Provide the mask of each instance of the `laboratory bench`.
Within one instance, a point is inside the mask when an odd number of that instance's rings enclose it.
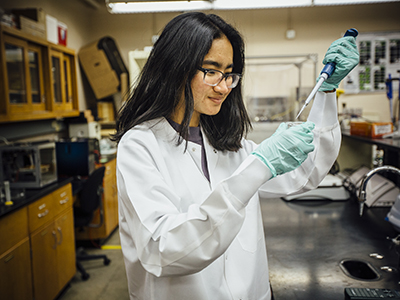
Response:
[[[358,203],[353,198],[346,201],[306,200],[288,201],[280,199],[268,199],[260,198],[264,223],[264,227],[269,264],[270,280],[275,300],[295,299],[300,300],[320,299],[329,300],[339,300],[344,299],[344,289],[349,287],[362,288],[380,288],[400,290],[398,267],[399,256],[391,245],[392,241],[398,234],[389,222],[384,220],[390,208],[366,208],[362,217],[360,217]],[[340,265],[341,261],[354,260],[369,263],[378,274],[379,278],[360,279],[357,273],[355,278],[347,275]],[[379,254],[384,258],[371,257],[370,254]],[[389,266],[393,271],[381,270]]]
[[[0,218],[4,217],[4,216],[17,210],[47,195],[73,181],[72,177],[64,178],[57,181],[42,188],[36,188],[24,189],[22,194],[25,194],[12,199],[13,204],[7,207],[3,202],[0,206]]]
[[[383,165],[391,165],[400,168],[400,139],[398,138],[392,139],[394,138],[373,138],[355,135],[351,135],[349,130],[342,130],[342,136],[346,139],[348,139],[362,143],[371,145],[375,145],[384,150]]]
[[[391,138],[373,138],[361,136],[353,135],[351,135],[349,130],[342,130],[342,136],[353,139],[364,143],[373,144],[386,149],[389,150],[396,151],[400,151],[400,139],[396,138],[395,139]]]
[[[0,289],[3,299],[29,299],[52,300],[62,291],[76,273],[75,260],[75,239],[97,239],[106,238],[118,225],[118,215],[115,171],[116,163],[115,155],[101,162],[106,167],[103,185],[103,209],[104,219],[101,228],[93,228],[93,232],[85,226],[82,230],[74,228],[73,207],[74,203],[79,200],[79,190],[84,179],[72,177],[61,178],[56,182],[37,189],[25,189],[24,197],[12,198],[13,205],[7,206],[2,203],[0,207],[0,279]]]

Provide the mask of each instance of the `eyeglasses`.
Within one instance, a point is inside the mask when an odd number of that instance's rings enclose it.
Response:
[[[199,67],[198,69],[204,73],[203,82],[208,85],[211,86],[217,86],[221,81],[225,79],[228,88],[235,88],[237,85],[242,75],[240,74],[234,73],[230,73],[226,74],[220,71],[212,69],[207,69]]]

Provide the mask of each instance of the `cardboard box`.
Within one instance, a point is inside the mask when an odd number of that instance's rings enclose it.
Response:
[[[110,63],[106,55],[103,50],[97,48],[97,42],[96,42],[84,47],[79,51],[78,55],[80,63],[95,95],[96,99],[102,99],[110,96],[118,92],[119,83],[119,79],[116,72],[112,68]]]
[[[110,122],[115,121],[114,107],[113,102],[101,102],[101,101],[97,103],[98,117],[101,123],[102,122]]]
[[[19,18],[20,16],[24,16],[25,17],[42,24],[46,24],[46,15],[43,9],[39,8],[27,8],[23,9],[12,9],[12,13]]]
[[[21,32],[22,31],[32,35],[37,36],[41,38],[46,39],[46,28],[45,24],[40,23],[32,20],[28,18],[21,16],[19,18]]]
[[[393,126],[392,122],[376,122],[356,121],[351,121],[350,124],[350,134],[352,135],[356,135],[369,137],[374,138],[381,138],[383,135],[388,134],[393,132]]]
[[[13,15],[15,15],[17,20],[18,26],[22,31],[30,34],[36,36],[46,39],[46,15],[43,9],[39,8],[28,8],[24,9],[13,9],[12,11]]]

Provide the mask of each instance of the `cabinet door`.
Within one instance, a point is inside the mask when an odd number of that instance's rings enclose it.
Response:
[[[34,294],[35,300],[51,300],[55,298],[59,291],[58,273],[57,264],[57,233],[53,223],[50,224],[42,228],[33,234],[31,236],[32,265],[32,269],[34,288]]]
[[[29,113],[33,113],[36,111],[46,111],[46,104],[43,71],[43,52],[41,47],[16,38],[5,35],[4,40],[4,45],[6,68],[5,88],[6,88],[10,114]]]
[[[63,56],[61,52],[55,51],[51,51],[51,59],[52,81],[53,103],[54,110],[63,110],[65,101],[65,94],[63,88],[63,82],[65,81],[64,76],[64,71]]]
[[[29,243],[29,239],[25,238],[21,243],[0,256],[0,294],[2,299],[22,299],[26,300],[33,299],[32,281],[31,264]]]
[[[73,208],[66,210],[66,212],[56,219],[55,224],[56,231],[58,236],[57,243],[57,264],[59,284],[60,291],[71,279],[75,275],[76,271],[76,265],[75,242],[74,232],[73,215]]]
[[[6,36],[4,38],[4,45],[6,69],[5,87],[7,96],[8,97],[9,111],[11,114],[20,113],[26,113],[31,111],[31,104],[28,99],[28,95],[27,93],[29,81],[27,81],[28,72],[27,63],[27,55],[26,51],[27,43],[21,40],[12,37]]]
[[[72,110],[73,108],[73,102],[72,75],[72,69],[73,69],[71,64],[72,62],[69,56],[65,55],[63,55],[63,60],[64,80],[64,90],[65,98],[64,109],[67,110]]]
[[[104,192],[103,196],[104,210],[104,216],[106,227],[106,231],[108,234],[111,233],[118,224],[118,214],[116,202],[115,191],[115,183],[113,179],[114,178],[108,178],[108,179],[104,181]]]
[[[29,45],[27,50],[28,52],[29,76],[30,78],[30,88],[29,92],[32,105],[32,111],[44,111],[46,108],[46,102],[44,85],[43,70],[43,61],[41,48],[37,46],[33,45]]]

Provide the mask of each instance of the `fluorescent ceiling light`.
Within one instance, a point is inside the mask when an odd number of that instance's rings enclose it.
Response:
[[[107,7],[111,13],[138,13],[161,12],[189,11],[198,10],[208,10],[212,9],[212,4],[208,1],[189,1],[191,2],[183,1],[162,1],[132,2],[126,1],[128,2],[124,2],[106,3]]]
[[[400,0],[314,0],[314,5],[342,5],[361,4],[371,4],[376,3],[393,2],[397,2]]]
[[[280,1],[272,0],[261,0],[263,1],[257,0],[215,0],[213,3],[213,9],[219,10],[242,9],[258,9],[287,7],[308,6],[312,5],[312,0],[278,0]]]
[[[204,0],[206,1],[194,0],[189,1],[183,0],[172,1],[166,0],[133,0],[129,1],[117,0],[105,0],[108,9],[110,13],[140,13],[163,12],[181,12],[185,11],[218,10],[262,9],[290,7],[305,7],[329,5],[365,4],[391,2],[399,2],[400,0]]]

